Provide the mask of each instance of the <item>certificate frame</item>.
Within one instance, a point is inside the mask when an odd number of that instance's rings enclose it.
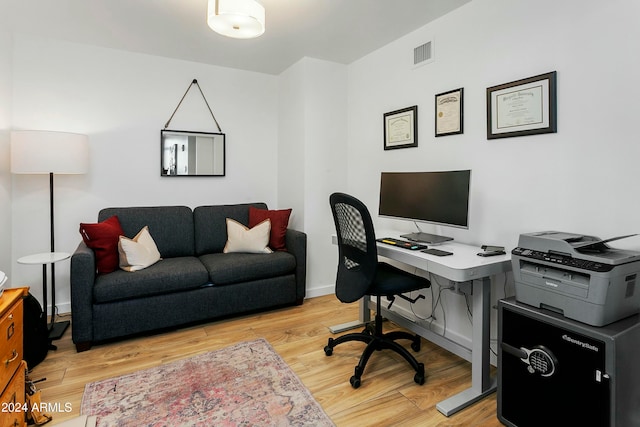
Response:
[[[435,95],[435,137],[445,136],[459,134],[463,134],[463,88],[459,88]]]
[[[418,109],[417,104],[413,106],[389,112],[383,115],[384,128],[383,133],[384,150],[388,150],[418,146],[418,128],[417,123]]]
[[[487,117],[487,139],[504,138],[557,132],[557,94],[556,71],[547,73],[491,87],[486,89]]]

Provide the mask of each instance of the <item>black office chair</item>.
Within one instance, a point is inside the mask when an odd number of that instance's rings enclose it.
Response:
[[[411,348],[416,352],[420,350],[420,336],[401,331],[383,333],[382,328],[383,319],[380,313],[381,297],[385,296],[392,304],[396,296],[414,302],[423,295],[413,300],[401,294],[420,289],[430,287],[430,280],[417,276],[378,260],[375,234],[371,217],[365,205],[354,197],[341,193],[335,193],[330,196],[330,203],[337,232],[339,259],[336,282],[336,296],[342,302],[347,303],[354,302],[363,297],[375,296],[377,307],[374,325],[367,325],[362,332],[346,334],[336,339],[330,338],[324,350],[327,356],[332,355],[334,347],[348,341],[360,341],[367,344],[353,375],[349,380],[353,388],[358,388],[361,384],[361,378],[366,364],[373,352],[377,350],[390,349],[401,355],[416,371],[414,378],[415,383],[422,385],[425,381],[424,365],[420,363],[402,346],[396,340],[407,339],[412,341]]]

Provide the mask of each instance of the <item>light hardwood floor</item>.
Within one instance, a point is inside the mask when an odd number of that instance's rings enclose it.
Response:
[[[301,379],[337,426],[502,426],[496,416],[496,393],[448,418],[436,410],[435,403],[470,386],[470,363],[424,340],[417,358],[425,364],[427,377],[424,386],[413,383],[413,371],[400,356],[388,351],[376,352],[371,358],[362,378],[362,386],[357,390],[350,387],[349,380],[363,348],[363,343],[346,343],[338,346],[331,357],[325,356],[323,349],[331,333],[327,327],[357,319],[357,304],[342,304],[332,295],[305,300],[304,305],[199,325],[163,333],[95,346],[87,352],[76,353],[69,328],[62,339],[54,342],[59,348],[50,352],[45,360],[29,374],[35,380],[46,376],[46,381],[36,384],[42,391],[42,401],[63,410],[52,413],[54,425],[79,414],[82,395],[86,383],[132,372],[224,347],[242,341],[265,337]],[[396,327],[387,321],[385,331]],[[64,412],[65,406],[70,408],[70,412]]]

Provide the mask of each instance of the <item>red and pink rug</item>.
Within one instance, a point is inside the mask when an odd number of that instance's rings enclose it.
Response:
[[[84,415],[98,415],[97,427],[118,426],[176,427],[181,426],[197,427],[229,426],[334,426],[332,422],[305,386],[265,339],[259,339],[153,368],[114,378],[86,384],[80,412]]]

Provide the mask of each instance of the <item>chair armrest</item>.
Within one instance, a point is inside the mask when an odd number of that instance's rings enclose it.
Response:
[[[76,250],[71,257],[70,278],[71,301],[73,326],[72,331],[72,337],[74,343],[88,342],[92,341],[93,335],[92,313],[93,297],[93,288],[96,277],[96,265],[94,252],[81,241]]]
[[[306,294],[306,275],[307,253],[307,235],[303,232],[291,229],[287,229],[285,240],[287,251],[296,257],[296,299],[298,304],[302,304]]]

